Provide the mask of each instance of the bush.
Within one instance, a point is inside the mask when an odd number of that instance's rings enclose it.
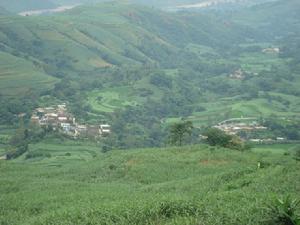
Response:
[[[51,156],[51,154],[50,153],[38,152],[28,152],[30,153],[26,154],[25,158],[27,159],[40,158],[50,158]]]
[[[267,224],[272,225],[299,225],[300,223],[300,216],[296,214],[297,207],[299,206],[300,202],[299,200],[292,200],[289,195],[286,198],[282,199],[276,199],[272,204],[268,206],[267,211],[267,216],[268,216],[267,220]]]
[[[169,218],[170,218],[174,216],[182,216],[186,217],[191,216],[196,216],[199,211],[199,209],[197,205],[189,202],[162,202],[160,205],[158,214],[164,217]]]
[[[294,156],[295,160],[300,161],[300,146],[297,146],[295,150],[295,152]]]
[[[251,149],[252,145],[246,142],[245,142],[240,138],[238,136],[226,134],[225,132],[219,129],[215,128],[211,128],[204,132],[203,136],[205,136],[208,138],[206,140],[209,145],[214,146],[219,146],[236,150],[243,151]]]
[[[16,148],[9,151],[6,155],[6,156],[8,160],[17,158],[18,157],[24,154],[28,149],[28,144],[24,144],[24,145],[19,146]]]

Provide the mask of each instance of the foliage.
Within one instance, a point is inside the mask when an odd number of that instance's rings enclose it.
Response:
[[[51,154],[50,153],[46,153],[35,151],[37,152],[28,152],[25,157],[26,159],[41,158],[50,158],[51,156]],[[66,156],[71,156],[68,154],[66,153]]]
[[[277,198],[268,208],[268,215],[269,219],[268,224],[273,225],[299,225],[300,223],[300,216],[296,213],[299,207],[300,203],[300,201],[295,199],[293,200],[289,195],[282,199]]]
[[[55,140],[48,139],[42,142],[30,144],[28,153],[49,153],[52,157],[38,157],[27,161],[25,156],[12,161],[0,161],[0,188],[1,196],[0,219],[1,223],[13,225],[48,224],[62,225],[67,224],[91,224],[95,225],[112,224],[176,224],[199,224],[212,225],[219,224],[230,225],[234,224],[265,225],[266,212],[260,208],[273,196],[281,194],[299,196],[299,165],[290,157],[285,157],[276,153],[246,152],[242,154],[236,151],[227,151],[222,148],[215,147],[216,151],[210,152],[209,146],[205,145],[145,149],[137,149],[129,151],[115,150],[104,153],[100,152],[100,147],[95,143],[69,140],[59,143]],[[269,162],[269,166],[257,171],[256,167],[258,161]],[[71,156],[65,155],[71,152]]]
[[[300,146],[298,146],[300,145],[296,146],[294,150],[295,151],[294,155],[294,158],[298,161],[300,161]]]
[[[270,129],[245,135],[245,138],[268,138],[284,137],[288,140],[299,140],[299,74],[298,13],[299,4],[294,0],[288,2],[280,1],[232,13],[233,15],[208,13],[203,14],[186,12],[169,13],[149,8],[121,3],[115,4],[105,3],[93,6],[80,6],[61,14],[54,14],[50,17],[25,17],[21,19],[11,15],[3,15],[0,20],[0,68],[1,72],[0,95],[0,124],[16,125],[18,121],[18,115],[25,112],[27,121],[33,109],[41,105],[52,105],[52,101],[44,101],[44,96],[50,96],[60,102],[68,102],[71,110],[78,121],[89,124],[110,123],[114,128],[114,135],[105,140],[108,148],[122,148],[163,146],[168,134],[168,125],[183,118],[190,121],[198,128],[212,126],[225,119],[236,117],[252,117],[261,118]],[[266,54],[261,51],[270,47],[280,47],[280,54]],[[243,72],[244,79],[233,79],[229,76],[239,69]],[[277,18],[286,18],[286,25],[281,22]],[[69,24],[70,29],[66,29],[65,24]],[[36,140],[45,137],[41,134]],[[235,145],[239,142],[236,138]]]
[[[193,125],[191,121],[186,121],[182,122],[176,123],[170,126],[170,129],[169,142],[174,145],[178,145],[181,146],[187,137],[191,136],[193,128]]]
[[[6,154],[6,158],[9,160],[17,158],[22,155],[26,152],[28,151],[28,144],[26,143],[22,143],[24,144],[14,147],[12,147]]]
[[[202,134],[208,138],[206,140],[209,145],[214,146],[220,146],[241,151],[248,150],[252,147],[251,146],[249,143],[246,143],[237,136],[233,135],[226,134],[225,132],[219,129],[215,128],[212,128],[208,129]]]

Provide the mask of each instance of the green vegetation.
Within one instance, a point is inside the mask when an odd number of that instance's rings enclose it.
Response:
[[[170,13],[147,7],[121,2],[109,2],[92,5],[83,5],[58,14],[22,17],[10,14],[0,7],[0,225],[43,225],[152,224],[254,225],[277,224],[299,224],[299,208],[295,200],[300,194],[299,154],[300,126],[300,43],[300,21],[298,0],[282,0],[244,9],[231,11],[183,12]],[[95,141],[83,139],[73,140],[48,128],[41,128],[30,123],[32,110],[41,106],[45,107],[65,102],[79,124],[111,124],[112,134]],[[219,130],[210,128],[225,119],[252,117],[263,129],[237,133],[241,137],[229,135]],[[239,137],[247,139],[264,139],[277,144],[249,145]],[[158,148],[169,144],[181,146],[177,147]],[[15,1],[1,1],[5,4],[13,5]],[[201,136],[209,145],[201,144]],[[21,10],[14,5],[13,11]]]
[[[185,140],[186,141],[185,139],[191,136],[193,131],[193,126],[192,122],[188,121],[184,121],[186,122],[174,123],[170,128],[169,142],[174,145],[178,145],[181,147]]]
[[[72,112],[80,122],[92,124],[103,122],[112,124],[114,133],[105,143],[110,148],[126,148],[164,145],[168,134],[168,126],[175,122],[186,120],[193,122],[194,126],[202,130],[226,119],[240,117],[257,117],[262,124],[266,121],[270,128],[267,132],[248,135],[253,138],[261,137],[275,139],[280,137],[295,141],[300,139],[299,123],[299,67],[297,27],[299,4],[294,0],[287,2],[281,1],[241,10],[229,15],[189,12],[169,13],[146,7],[124,3],[102,3],[91,6],[82,5],[66,12],[49,16],[18,17],[11,15],[2,15],[0,19],[0,59],[1,78],[0,91],[0,124],[17,125],[19,113],[26,113],[25,123],[34,107],[51,105],[55,102],[67,102]],[[264,48],[279,47],[279,52],[263,52]],[[231,77],[240,69],[242,74],[240,78]],[[276,16],[286,18],[287,24],[282,24]],[[289,29],[296,32],[290,35]]]
[[[292,199],[299,196],[299,164],[289,155],[266,153],[239,152],[217,147],[212,151],[206,145],[161,149],[140,149],[128,151],[113,151],[106,153],[101,153],[100,149],[92,144],[53,140],[52,144],[47,142],[30,145],[29,151],[35,154],[43,152],[44,155],[32,158],[24,156],[14,161],[0,161],[1,172],[0,176],[1,206],[0,221],[4,224],[115,224],[209,224],[265,224],[265,219],[270,217],[269,211],[265,211],[264,207],[272,203],[274,197],[290,194]],[[257,170],[258,162],[269,165]],[[299,208],[295,208],[295,214],[299,213]]]
[[[216,128],[211,128],[207,130],[202,134],[206,137],[206,141],[209,145],[214,146],[219,146],[232,149],[241,151],[250,150],[251,146],[247,143],[237,136],[235,135],[231,135],[227,134],[223,131]]]
[[[270,220],[269,218],[268,224],[272,225],[273,224],[280,225],[284,225],[288,224],[292,225],[296,225],[300,224],[300,217],[296,212],[300,202],[299,200],[292,200],[289,195],[286,198],[282,199],[276,199],[273,204],[269,206],[270,216],[269,214]]]

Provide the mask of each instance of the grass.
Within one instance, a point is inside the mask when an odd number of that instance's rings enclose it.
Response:
[[[268,145],[259,145],[255,146],[253,150],[254,152],[263,153],[272,153],[279,154],[281,155],[285,153],[292,154],[294,150],[295,146],[297,146],[297,144],[270,144],[272,145],[266,144]]]
[[[52,88],[57,79],[47,75],[41,70],[37,69],[31,62],[23,58],[14,56],[4,52],[0,52],[0,94],[7,96],[18,96],[23,94],[31,90],[37,90],[39,91]]]
[[[79,146],[79,142],[67,142],[62,144],[42,143],[30,146],[30,151],[47,151],[53,155],[49,158],[34,160],[27,160],[20,158],[14,161],[0,161],[0,220],[2,224],[104,224],[256,224],[262,224],[264,213],[262,207],[275,196],[289,193],[293,196],[299,196],[300,177],[297,171],[300,165],[289,156],[278,154],[254,152],[243,153],[222,149],[211,151],[209,147],[204,145],[178,148],[156,149],[141,149],[126,151],[114,151],[103,154],[96,147],[86,143]],[[257,169],[257,162],[267,162],[268,166],[262,169]],[[87,151],[93,152],[95,157],[90,157]],[[64,156],[65,151],[72,154],[68,157]]]
[[[117,109],[119,109],[126,106],[134,106],[138,103],[134,100],[135,98],[130,97],[131,90],[130,87],[123,86],[125,87],[111,88],[105,89],[100,91],[100,90],[96,91],[98,90],[93,91],[88,94],[88,100],[93,110],[99,112],[112,112]]]

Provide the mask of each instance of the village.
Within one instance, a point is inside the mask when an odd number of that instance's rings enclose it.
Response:
[[[108,136],[111,132],[111,126],[107,124],[91,125],[80,124],[76,122],[76,118],[67,110],[67,106],[64,102],[64,104],[57,105],[49,107],[41,108],[36,108],[33,113],[31,117],[31,121],[32,123],[42,127],[47,127],[51,129],[62,133],[74,138],[95,138],[104,137]]]
[[[233,118],[221,122],[213,127],[221,130],[228,134],[232,135],[236,135],[241,131],[250,131],[261,130],[265,130],[268,128],[264,126],[262,126],[256,121],[254,120],[257,118]]]
[[[239,136],[240,131],[246,132],[263,131],[269,129],[265,126],[260,125],[256,118],[252,117],[245,118],[241,117],[243,118],[232,118],[221,122],[214,126],[213,127],[221,130],[230,135],[235,135]],[[287,139],[283,137],[276,137],[276,139],[266,138],[268,139],[256,138],[250,138],[248,141],[255,143],[283,143],[287,141]]]

